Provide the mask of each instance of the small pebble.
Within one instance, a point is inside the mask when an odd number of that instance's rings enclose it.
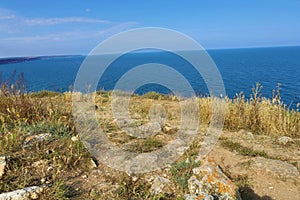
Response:
[[[71,139],[74,143],[75,142],[79,140],[79,137],[78,136],[75,136],[71,137]]]
[[[83,175],[82,177],[83,179],[87,179],[89,177],[87,175]]]
[[[138,177],[134,176],[132,178],[133,183],[134,181],[135,183],[138,179]]]

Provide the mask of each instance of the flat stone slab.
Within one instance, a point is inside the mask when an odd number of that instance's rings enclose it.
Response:
[[[264,158],[262,157],[256,157],[252,159],[253,162],[251,167],[261,171],[265,171],[270,173],[284,177],[295,178],[299,177],[299,172],[296,167],[286,162],[278,160]]]

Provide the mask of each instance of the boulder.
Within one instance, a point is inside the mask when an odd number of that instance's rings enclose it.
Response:
[[[227,200],[241,199],[238,191],[238,187],[223,173],[219,167],[213,160],[209,159],[203,159],[199,167],[194,168],[192,175],[188,181],[188,186],[189,192],[185,198],[189,200],[200,199],[208,200],[212,199]]]
[[[278,141],[277,139],[278,144],[282,145],[286,145],[292,143],[294,143],[294,140],[292,138],[285,136],[278,138]]]

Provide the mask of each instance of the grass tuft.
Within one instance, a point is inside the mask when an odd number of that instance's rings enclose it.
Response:
[[[184,160],[176,163],[171,167],[171,173],[173,177],[174,182],[177,184],[182,192],[185,193],[188,191],[188,181],[192,174],[192,169],[196,167],[200,166],[200,162],[196,162],[193,157],[189,157],[188,160],[188,162]]]
[[[235,151],[240,154],[244,156],[256,157],[258,156],[262,157],[269,158],[268,154],[264,151],[259,151],[251,149],[252,148],[245,147],[240,144],[239,143],[228,140],[222,140],[221,143],[222,146],[230,150],[231,151]]]

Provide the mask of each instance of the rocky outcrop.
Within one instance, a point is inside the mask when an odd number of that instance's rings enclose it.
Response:
[[[252,159],[252,163],[251,167],[255,169],[256,170],[264,171],[268,173],[282,177],[291,178],[295,178],[299,177],[299,172],[296,167],[286,162],[278,160],[269,159],[261,157],[256,157]]]
[[[218,199],[221,200],[228,200],[241,199],[238,191],[238,187],[225,175],[214,161],[210,159],[206,159],[201,161],[201,165],[198,167],[193,169],[193,173],[191,177],[188,181],[189,194],[186,197],[186,199],[191,200],[199,199],[208,200]]]
[[[44,133],[36,135],[31,135],[25,138],[23,146],[26,147],[31,145],[36,142],[41,142],[46,140],[50,138],[51,136],[51,134],[49,133]]]
[[[285,136],[278,138],[277,142],[279,143],[277,144],[286,145],[292,143],[294,143],[294,140],[292,138]]]
[[[24,188],[25,189],[16,190],[11,192],[0,194],[0,200],[33,200],[38,199],[40,195],[44,189],[43,187],[33,186],[32,187]]]
[[[151,187],[152,194],[157,194],[161,193],[163,189],[166,185],[170,183],[170,180],[162,177],[161,176],[157,176],[153,182],[152,186]]]

